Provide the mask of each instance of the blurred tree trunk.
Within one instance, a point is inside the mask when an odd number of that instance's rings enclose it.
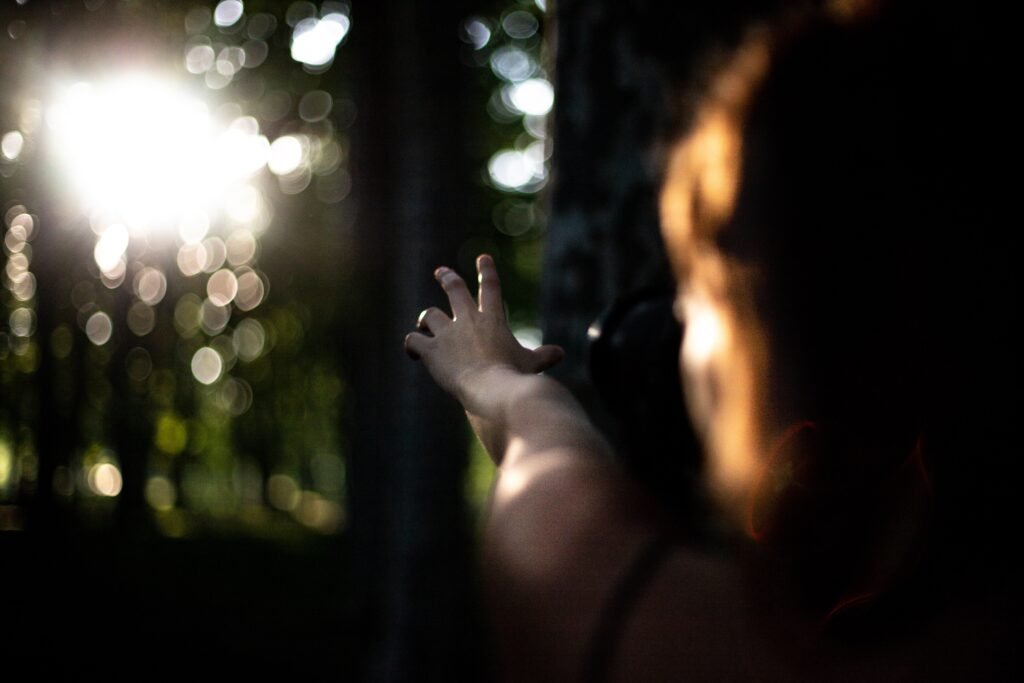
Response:
[[[431,273],[440,264],[453,262],[464,234],[465,209],[458,190],[471,175],[467,168],[462,88],[468,73],[459,60],[458,25],[466,15],[464,3],[427,4],[410,1],[366,4],[354,8],[350,66],[358,115],[351,132],[353,197],[358,213],[349,241],[347,301],[340,302],[341,358],[350,382],[348,479],[350,571],[347,580],[357,632],[349,644],[359,678],[370,680],[459,680],[479,677],[470,621],[472,575],[462,481],[467,455],[466,427],[458,405],[434,386],[421,365],[408,359],[402,349],[404,335],[413,329],[418,312],[429,305],[444,305]]]
[[[37,282],[35,302],[37,322],[34,336],[39,362],[36,372],[31,377],[32,389],[18,399],[29,403],[22,415],[26,424],[30,424],[35,443],[37,466],[34,492],[27,511],[27,527],[39,540],[56,547],[71,530],[74,522],[69,505],[75,500],[60,500],[55,496],[57,485],[55,477],[59,469],[69,467],[81,433],[81,407],[85,398],[87,337],[75,327],[70,294],[73,281],[69,275],[89,252],[88,230],[55,208],[57,203],[49,190],[45,189],[29,199],[29,210],[37,214],[36,237],[32,242],[33,256],[31,268]],[[67,358],[58,359],[53,347],[54,331],[65,324],[72,337],[72,348]],[[74,472],[70,468],[62,474],[60,488],[67,494]],[[31,187],[47,188],[46,182],[33,179],[25,183]]]
[[[122,489],[117,501],[116,521],[121,531],[127,536],[144,532],[152,521],[145,503],[144,493],[147,474],[148,452],[152,442],[152,425],[147,409],[146,396],[132,386],[127,369],[128,353],[133,346],[134,336],[127,327],[128,311],[132,301],[131,286],[131,272],[124,283],[113,292],[114,305],[111,314],[113,319],[112,356],[107,371],[113,390],[107,421],[123,479]]]
[[[668,284],[670,276],[658,232],[656,193],[657,162],[651,147],[666,121],[667,87],[663,66],[650,57],[651,9],[644,3],[621,3],[610,0],[564,0],[556,4],[557,51],[555,70],[557,101],[554,116],[554,138],[552,206],[547,235],[542,301],[545,341],[562,344],[568,352],[566,362],[554,371],[591,409],[594,403],[587,370],[587,328],[620,295],[648,284]]]
[[[42,217],[36,226],[36,237],[33,243],[33,260],[31,268],[36,278],[36,320],[35,341],[37,345],[39,364],[34,379],[34,391],[20,398],[32,401],[33,422],[32,429],[35,439],[37,466],[34,495],[28,513],[28,524],[31,531],[43,537],[66,529],[67,521],[55,499],[53,481],[58,467],[67,465],[69,455],[68,440],[74,432],[74,426],[66,424],[67,414],[56,397],[56,361],[50,347],[51,337],[59,322],[59,292],[62,288],[61,276],[68,268],[67,250],[62,249],[64,239],[56,220],[46,211],[47,205],[43,203],[44,210],[37,214]]]

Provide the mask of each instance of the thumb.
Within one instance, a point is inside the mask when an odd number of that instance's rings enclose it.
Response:
[[[534,368],[534,372],[542,372],[552,367],[563,360],[565,356],[565,351],[561,346],[555,345],[543,345],[531,351]]]

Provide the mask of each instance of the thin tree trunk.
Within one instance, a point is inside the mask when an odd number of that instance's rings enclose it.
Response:
[[[431,5],[411,1],[371,4],[354,8],[351,50],[358,115],[352,133],[353,200],[359,211],[349,248],[354,254],[348,290],[360,294],[341,311],[342,366],[348,368],[351,447],[348,462],[351,566],[348,580],[355,620],[361,629],[356,664],[363,678],[371,680],[452,680],[465,678],[476,657],[467,616],[470,603],[469,540],[461,484],[467,454],[466,429],[458,405],[434,386],[421,366],[406,357],[401,344],[422,308],[443,303],[431,273],[440,263],[453,263],[465,231],[465,210],[458,191],[471,176],[466,167],[461,88],[468,74],[459,61],[458,25],[465,16],[461,3]]]

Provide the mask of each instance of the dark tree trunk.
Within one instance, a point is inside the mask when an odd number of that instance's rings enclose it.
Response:
[[[644,285],[669,283],[669,274],[658,231],[656,196],[657,163],[652,146],[666,121],[667,81],[663,65],[650,57],[645,28],[650,28],[651,10],[642,3],[567,0],[557,3],[556,103],[554,132],[552,211],[547,236],[542,302],[545,339],[565,346],[568,358],[555,372],[587,403],[592,403],[587,366],[587,327],[618,297]]]
[[[111,437],[119,462],[123,479],[122,489],[117,501],[116,523],[127,538],[145,530],[151,520],[145,504],[144,491],[146,482],[148,453],[152,440],[152,426],[148,413],[145,395],[133,390],[127,371],[127,358],[134,341],[133,335],[126,325],[128,310],[132,302],[130,272],[123,284],[112,292],[114,303],[112,314],[114,330],[112,338],[112,356],[107,371],[114,390],[107,419]]]
[[[52,334],[59,322],[59,293],[61,289],[61,273],[67,272],[68,261],[57,223],[45,214],[36,226],[36,238],[33,243],[33,261],[31,265],[37,281],[36,300],[37,322],[35,336],[39,354],[39,365],[35,375],[33,390],[18,399],[30,401],[33,414],[32,427],[38,464],[33,498],[28,513],[29,530],[41,537],[48,536],[65,527],[67,522],[55,500],[53,481],[57,468],[68,463],[67,439],[74,431],[73,426],[65,424],[66,413],[61,409],[55,393],[56,387],[57,362],[49,347]]]
[[[464,203],[458,192],[472,172],[467,169],[461,88],[468,75],[459,60],[458,25],[465,16],[463,3],[427,4],[412,1],[370,4],[355,7],[350,51],[358,116],[351,132],[353,199],[359,211],[350,239],[346,290],[360,295],[340,304],[341,355],[350,380],[349,421],[344,430],[352,435],[348,469],[351,565],[348,579],[354,618],[361,631],[350,645],[360,677],[369,680],[453,680],[466,678],[476,653],[469,635],[469,537],[461,487],[467,452],[466,427],[458,405],[434,386],[421,365],[406,358],[401,345],[423,307],[443,304],[431,272],[440,264],[453,262],[464,234]]]

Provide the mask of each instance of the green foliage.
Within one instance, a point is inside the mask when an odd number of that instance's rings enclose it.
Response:
[[[544,189],[547,182],[547,157],[550,153],[547,114],[529,115],[516,108],[508,93],[525,80],[549,81],[548,56],[544,39],[544,11],[532,0],[504,0],[490,3],[487,11],[469,18],[463,23],[464,61],[476,67],[480,94],[481,134],[478,139],[481,184],[485,187],[474,205],[479,233],[460,249],[459,262],[464,271],[472,272],[472,261],[479,252],[490,252],[496,257],[503,279],[504,291],[515,325],[536,326],[540,278],[540,262],[546,218]],[[516,187],[509,187],[497,181],[490,166],[502,152],[524,152],[531,149],[541,155],[531,179]],[[510,73],[497,67],[499,57],[511,50],[521,53],[529,65],[518,73]],[[508,32],[505,26],[515,27],[510,19],[531,17],[536,23],[533,31]]]
[[[159,530],[177,536],[199,527],[202,514],[250,516],[253,505],[325,533],[340,530],[344,473],[326,474],[327,467],[344,468],[339,437],[342,373],[332,347],[334,316],[307,304],[327,298],[338,281],[302,264],[331,254],[323,238],[332,212],[309,212],[309,204],[343,204],[349,187],[343,129],[352,123],[351,101],[326,95],[329,65],[313,68],[296,62],[289,53],[294,21],[277,2],[245,2],[245,14],[231,25],[217,26],[212,4],[146,3],[123,1],[67,6],[48,14],[30,7],[3,11],[4,25],[14,20],[21,52],[0,45],[4,61],[0,84],[11,96],[0,113],[0,136],[10,132],[0,164],[0,186],[7,271],[0,322],[0,427],[3,431],[1,502],[32,506],[36,432],[58,430],[62,437],[47,441],[42,453],[62,506],[74,507],[106,497],[123,506],[132,498],[105,493],[88,475],[100,452],[128,478],[130,464],[142,475],[124,485],[141,488]],[[208,103],[212,125],[245,132],[268,155],[269,171],[262,165],[242,189],[256,211],[227,204],[200,229],[161,232],[130,230],[121,266],[101,259],[102,237],[110,228],[95,214],[79,212],[68,188],[45,183],[47,131],[38,121],[53,108],[50,92],[71,78],[101,83],[111,68],[105,43],[122,44],[128,35],[133,46],[146,45],[142,70],[164,71]],[[295,482],[296,505],[267,497],[268,479],[277,473]],[[67,73],[36,69],[31,58],[46,53],[49,63],[71,62]],[[271,144],[284,138],[301,156],[282,163]],[[322,14],[348,11],[340,3],[321,3]],[[219,300],[216,277],[229,286]],[[226,160],[236,164],[241,148]]]
[[[225,27],[215,24],[213,3],[110,1],[63,4],[51,12],[34,2],[0,11],[9,39],[0,40],[0,136],[6,136],[0,163],[0,210],[4,242],[4,287],[0,292],[0,505],[31,509],[40,486],[53,487],[55,505],[109,525],[117,510],[151,519],[157,532],[176,537],[212,528],[209,519],[232,520],[248,528],[297,528],[333,534],[344,525],[346,375],[357,359],[340,356],[336,342],[347,311],[362,293],[345,291],[345,232],[355,217],[349,204],[348,131],[358,114],[346,80],[351,74],[344,38],[326,64],[299,63],[291,54],[293,32],[300,21],[320,21],[330,13],[349,14],[346,3],[245,2],[243,18]],[[115,221],[83,209],[51,151],[53,93],[79,80],[92,82],[98,92],[108,71],[123,67],[122,50],[137,51],[139,69],[169,75],[182,89],[206,103],[215,130],[240,132],[268,158],[237,186],[226,184],[218,210],[187,221],[184,212],[168,230],[141,230],[127,213]],[[475,226],[456,258],[464,273],[480,251],[497,256],[515,328],[536,328],[540,254],[544,229],[547,138],[545,116],[517,111],[511,89],[528,78],[546,82],[543,13],[534,2],[505,0],[463,26],[463,58],[476,75],[478,108],[470,116],[479,171],[474,192],[465,194]],[[493,160],[504,151],[532,158],[532,175],[515,187],[497,181]],[[475,445],[466,494],[479,504],[494,473],[487,457]],[[496,67],[499,55],[514,53],[527,61],[521,74]],[[124,247],[105,258],[114,223],[127,225]],[[114,493],[114,470],[125,488]],[[217,138],[199,150],[202,155],[220,143]],[[357,7],[351,30],[360,30]],[[188,173],[204,172],[197,161]]]

